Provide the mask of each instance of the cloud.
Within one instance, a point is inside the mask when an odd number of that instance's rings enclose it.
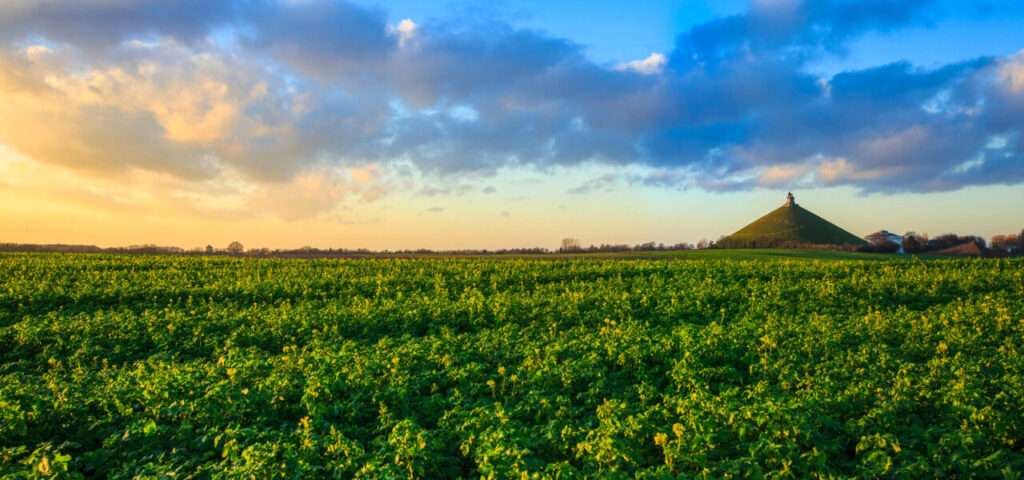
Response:
[[[481,190],[482,193],[487,194],[493,194],[497,192],[496,188],[492,186],[488,186]]]
[[[154,85],[131,83],[130,92],[122,88],[132,75],[120,69],[114,68],[85,75],[68,73],[62,75],[43,61],[31,61],[27,52],[20,55],[0,53],[0,141],[37,160],[93,172],[119,172],[126,166],[163,171],[190,178],[204,178],[216,174],[217,165],[205,159],[201,147],[195,143],[176,141],[169,137],[175,133],[186,134],[183,117],[160,117],[161,101]],[[196,111],[190,120],[201,122],[210,120],[216,124],[218,112],[208,117]],[[150,105],[155,111],[139,105],[139,101],[153,101]],[[182,130],[175,131],[174,126],[181,126]]]
[[[795,185],[850,185],[869,192],[931,191],[1024,180],[1024,53],[924,68],[902,61],[823,77],[810,71],[811,61],[843,55],[850,41],[863,34],[931,24],[942,18],[935,2],[753,0],[746,12],[697,25],[679,35],[672,51],[612,66],[593,63],[577,43],[489,18],[388,22],[385,10],[344,1],[245,0],[241,2],[92,0],[73,2],[14,0],[0,4],[0,142],[38,161],[97,176],[113,177],[138,169],[203,183],[233,172],[269,191],[296,183],[324,195],[326,205],[310,200],[276,212],[293,219],[323,209],[338,191],[364,199],[378,198],[395,187],[352,191],[348,174],[311,185],[307,174],[376,165],[397,175],[408,165],[411,172],[446,178],[442,185],[421,187],[421,195],[462,194],[459,177],[489,175],[507,167],[603,164],[610,168],[640,166],[655,172],[628,181],[670,188],[741,189]],[[595,179],[570,190],[585,193],[609,188],[614,180]],[[999,15],[1024,14],[997,8]]]
[[[390,28],[386,21],[386,14],[382,9],[362,7],[345,1],[312,0],[302,1],[259,2],[261,8],[238,18],[251,34],[242,34],[241,39],[251,55],[267,55],[275,61],[293,68],[299,73],[321,79],[338,80],[344,73],[362,70],[371,70],[403,41],[405,35],[412,36],[415,25],[400,24],[397,36],[389,35]]]
[[[0,193],[14,194],[18,198],[44,201],[77,208],[86,207],[95,211],[162,217],[191,216],[208,219],[231,220],[273,217],[289,221],[312,219],[330,220],[355,209],[342,202],[373,202],[380,194],[395,188],[387,174],[374,166],[345,169],[318,166],[301,172],[289,181],[268,183],[248,181],[236,171],[228,169],[215,178],[203,179],[181,178],[172,174],[142,171],[127,172],[113,178],[76,176],[73,170],[38,162],[0,147],[0,171],[4,171],[4,181],[0,183]],[[359,219],[359,215],[347,213],[347,217]]]
[[[287,221],[300,220],[334,215],[340,218],[341,203],[353,197],[369,202],[375,200],[389,187],[378,176],[375,168],[354,168],[343,171],[328,167],[321,167],[301,173],[285,183],[260,184],[247,196],[245,208],[254,214],[272,215]]]
[[[612,190],[618,179],[612,174],[605,174],[600,177],[590,180],[576,187],[567,190],[567,193],[574,194],[588,194],[597,191],[603,191],[607,192]]]
[[[664,68],[667,62],[667,58],[663,54],[657,53],[653,53],[643,60],[636,60],[620,64],[616,66],[616,70],[632,70],[645,75],[650,75],[660,73]]]
[[[430,197],[442,195],[448,195],[461,196],[473,190],[473,186],[466,184],[457,184],[459,185],[439,186],[441,187],[429,186],[423,187],[418,193],[418,195]]]
[[[398,36],[398,44],[399,48],[403,48],[406,42],[410,41],[414,36],[418,26],[410,19],[404,19],[395,26],[387,26],[387,33]]]
[[[910,26],[933,24],[940,11],[938,0],[923,0],[902,2],[889,0],[871,0],[857,1],[835,0],[804,1],[796,0],[751,0],[748,12],[720,18],[698,25],[678,37],[675,51],[671,55],[671,67],[678,69],[687,69],[697,64],[711,65],[746,56],[787,56],[806,57],[824,52],[843,53],[849,39],[866,32],[886,32]]]
[[[429,208],[425,211],[432,213],[440,213],[444,211],[444,208],[436,206]]]
[[[214,27],[224,24],[236,22],[266,8],[267,2],[255,1],[229,2],[212,2],[204,0],[182,0],[173,2],[164,0],[77,0],[73,2],[58,0],[6,0],[0,4],[0,40],[15,41],[26,38],[41,37],[49,41],[70,44],[92,51],[113,47],[131,38],[168,37],[187,45],[201,45]]]

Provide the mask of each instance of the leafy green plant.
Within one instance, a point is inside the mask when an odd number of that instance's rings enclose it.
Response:
[[[1022,259],[859,261],[732,259],[711,255],[689,261],[461,260],[298,261],[217,257],[0,254],[0,477],[5,478],[325,478],[710,478],[1017,477],[1024,468],[1024,265]]]

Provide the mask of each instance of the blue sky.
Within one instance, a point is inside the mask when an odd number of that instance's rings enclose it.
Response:
[[[477,2],[269,0],[226,2],[145,0],[13,1],[0,5],[0,163],[8,174],[0,182],[0,199],[25,208],[2,219],[18,233],[7,241],[200,244],[242,238],[250,245],[394,248],[452,248],[556,245],[560,236],[577,235],[586,243],[690,242],[732,232],[794,190],[804,205],[860,235],[881,228],[985,235],[1018,231],[1024,222],[1024,7],[1015,2],[785,0],[646,2]]]
[[[404,1],[395,1],[384,3],[360,2],[368,6],[385,6],[392,24],[407,18],[422,21],[447,18],[453,15],[479,16],[484,15],[496,16],[524,28],[542,30],[553,36],[569,39],[584,46],[589,56],[597,62],[617,64],[626,61],[645,57],[651,53],[671,50],[676,36],[696,24],[705,22],[719,16],[741,13],[746,9],[747,1],[725,0],[717,2],[695,1],[649,1],[624,9],[621,1],[599,0],[588,2],[554,2],[535,0],[513,2]]]
[[[552,2],[535,0],[508,2],[409,1],[401,0],[383,3],[363,2],[359,4],[385,8],[392,24],[407,18],[421,21],[449,18],[454,15],[478,15],[482,12],[505,19],[521,27],[542,30],[553,36],[570,39],[584,46],[588,55],[597,62],[617,63],[647,56],[653,52],[666,52],[672,50],[676,36],[699,24],[724,16],[742,14],[749,7],[746,0],[703,1],[699,0],[669,1],[645,1],[632,8],[623,8],[622,2],[603,0],[587,2]],[[884,33],[868,32],[850,42],[849,52],[821,62],[821,71],[833,73],[848,69],[863,68],[906,59],[918,65],[933,66],[987,55],[1006,56],[1020,51],[1024,29],[1024,16],[1009,10],[989,10],[1002,3],[1011,8],[1014,2],[965,2],[946,1],[934,3],[935,16],[929,22]]]

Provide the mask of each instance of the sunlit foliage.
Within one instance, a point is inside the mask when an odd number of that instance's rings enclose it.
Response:
[[[978,260],[861,262],[768,260],[614,261],[428,260],[296,261],[229,258],[11,254],[0,256],[0,476],[7,478],[249,478],[582,478],[767,477],[771,478],[1014,477],[1024,470],[1024,261]]]

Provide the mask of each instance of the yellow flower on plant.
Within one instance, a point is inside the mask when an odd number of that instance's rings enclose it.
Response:
[[[663,446],[667,444],[667,440],[668,438],[667,434],[663,433],[659,433],[654,436],[654,440],[656,445]]]

